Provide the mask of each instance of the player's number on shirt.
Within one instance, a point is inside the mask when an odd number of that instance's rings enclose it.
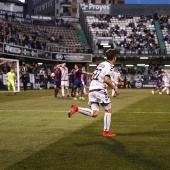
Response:
[[[93,77],[94,80],[98,80],[98,78],[102,70],[103,69],[99,69],[97,68],[93,73],[94,76]]]

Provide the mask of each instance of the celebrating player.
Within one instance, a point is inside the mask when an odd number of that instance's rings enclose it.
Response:
[[[169,92],[170,80],[170,72],[168,69],[163,75],[162,81],[163,79],[164,83],[164,87],[162,91],[162,94],[166,89],[166,92],[169,96]]]
[[[8,90],[10,93],[11,87],[12,86],[13,91],[16,96],[16,89],[15,85],[16,75],[14,72],[14,69],[12,68],[11,67],[10,72],[7,73],[7,80]]]
[[[90,84],[89,91],[89,104],[91,107],[91,109],[87,108],[82,108],[78,106],[73,104],[68,114],[69,118],[71,118],[74,113],[78,112],[84,115],[92,117],[97,117],[99,113],[99,104],[103,107],[105,111],[104,120],[104,129],[103,134],[102,132],[103,137],[113,137],[117,135],[115,134],[113,134],[109,131],[111,122],[111,114],[112,112],[111,107],[111,103],[110,98],[107,91],[106,86],[107,85],[111,87],[111,88],[115,90],[116,94],[119,94],[117,89],[113,83],[112,85],[111,78],[113,70],[113,69],[112,65],[115,63],[116,59],[116,52],[114,49],[110,49],[106,51],[106,53],[107,61],[103,62],[98,65],[96,69],[93,73],[93,79]]]
[[[66,66],[66,63],[62,63],[64,64],[59,64],[58,67],[60,68],[61,72],[61,84],[62,96],[64,99],[65,95],[65,91],[64,91],[66,88],[67,96],[68,98],[69,96],[69,89],[68,91],[69,84],[68,69]]]

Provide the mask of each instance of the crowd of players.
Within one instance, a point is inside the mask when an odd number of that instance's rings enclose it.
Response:
[[[159,94],[162,94],[165,90],[167,95],[168,94],[169,95],[170,80],[170,70],[167,70],[161,74],[157,75],[156,86],[154,89],[154,90],[151,91],[152,94],[155,94],[155,91],[159,90]]]
[[[82,68],[80,65],[76,64],[74,65],[74,69],[72,69],[70,73],[69,73],[68,69],[66,65],[66,63],[62,63],[54,66],[54,71],[51,75],[51,76],[54,80],[54,96],[55,98],[58,97],[58,94],[60,86],[61,84],[61,90],[62,96],[60,97],[64,98],[65,96],[69,97],[69,76],[71,76],[72,84],[72,88],[71,95],[75,101],[76,99],[77,101],[77,94],[78,92],[80,96],[79,98],[80,100],[84,100],[86,99],[82,96],[85,95],[86,95],[87,75],[92,75],[92,73],[90,73],[86,72],[84,65]],[[65,89],[66,91],[66,96],[65,93]]]
[[[77,100],[79,94],[79,99],[84,100],[84,95],[86,95],[87,94],[86,89],[87,84],[89,84],[89,82],[92,78],[92,73],[86,72],[86,70],[85,66],[81,66],[81,64],[76,64],[74,65],[74,69],[70,70],[67,68],[66,63],[60,64],[55,65],[54,68],[50,67],[51,66],[46,67],[42,65],[34,64],[33,65],[24,63],[20,68],[20,72],[21,74],[20,78],[24,85],[24,89],[26,92],[27,88],[27,83],[29,82],[29,78],[28,73],[34,73],[36,79],[38,77],[39,84],[40,83],[45,81],[48,82],[52,82],[52,79],[54,79],[54,97],[57,97],[60,88],[61,88],[62,98],[66,97],[72,96],[74,100]],[[145,81],[143,74],[145,70],[144,70],[142,66],[140,69],[131,68],[125,67],[127,66],[124,66],[120,67],[114,67],[114,75],[112,76],[113,82],[116,86],[117,87],[127,88],[131,88],[134,80],[139,81]],[[159,66],[155,67],[151,66],[148,71],[149,75],[149,80],[156,81],[156,87],[153,91],[152,89],[152,94],[154,94],[156,90],[159,90],[159,94],[162,94],[165,90],[168,95],[169,93],[170,71],[164,71],[166,72],[161,71],[162,66],[158,67]],[[0,72],[4,74],[6,74],[11,71],[10,70],[10,66],[6,63],[2,63],[0,66]],[[115,96],[115,93],[113,89],[112,91],[112,95],[110,96]],[[71,91],[69,94],[69,89],[71,83]]]

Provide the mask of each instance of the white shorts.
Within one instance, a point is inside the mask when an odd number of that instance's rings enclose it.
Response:
[[[61,86],[63,86],[68,87],[69,85],[69,81],[62,81],[61,79]]]
[[[166,87],[170,87],[170,84],[168,82],[164,82],[164,86]]]
[[[95,91],[89,92],[89,104],[91,107],[92,103],[95,103],[103,105],[102,106],[106,105],[105,106],[111,103],[110,98],[108,94],[107,90],[101,90],[99,91]],[[111,109],[111,106],[110,107]]]

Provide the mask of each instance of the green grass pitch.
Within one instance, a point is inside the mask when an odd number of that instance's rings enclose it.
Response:
[[[112,98],[112,111],[113,109],[111,128],[111,132],[117,134],[117,137],[111,138],[106,138],[102,137],[103,125],[103,118],[104,112],[101,107],[100,114],[97,118],[86,117],[76,112],[69,120],[68,115],[68,111],[73,103],[83,107],[88,107],[87,102],[88,102],[87,95],[85,101],[75,101],[71,98],[53,98],[53,90],[32,90],[9,96],[5,93],[0,93],[0,170],[23,170],[21,169],[33,170],[106,170],[166,170],[170,169],[170,95],[163,94],[163,95],[156,94],[152,95],[150,90],[121,89],[118,97]]]

